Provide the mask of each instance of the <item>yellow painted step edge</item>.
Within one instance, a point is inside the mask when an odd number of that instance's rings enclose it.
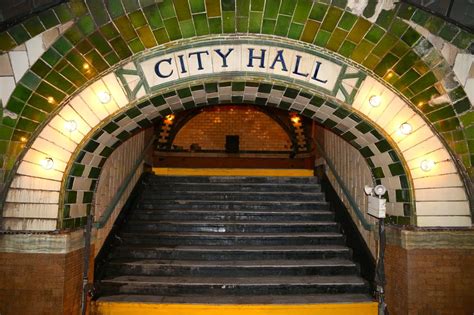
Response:
[[[258,176],[285,177],[298,176],[298,177],[305,176],[303,177],[313,176],[313,170],[305,169],[260,169],[238,168],[166,168],[154,167],[153,172],[157,175],[180,176]]]
[[[373,302],[349,303],[316,304],[294,305],[220,305],[198,304],[165,304],[143,303],[117,302],[104,302],[95,302],[93,305],[92,315],[126,315],[130,314],[137,315],[233,315],[237,314],[242,315],[377,315],[377,303]]]

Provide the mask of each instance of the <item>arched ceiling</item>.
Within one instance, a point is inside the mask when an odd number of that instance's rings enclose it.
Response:
[[[104,75],[149,52],[169,47],[182,47],[194,39],[203,41],[222,38],[222,34],[236,34],[240,37],[253,34],[256,40],[266,39],[282,45],[298,44],[354,66],[379,79],[399,95],[394,94],[375,80],[368,79],[363,82],[372,86],[366,88],[392,93],[390,99],[397,102],[397,113],[404,119],[394,121],[388,112],[366,109],[366,101],[354,101],[352,111],[360,113],[361,121],[354,120],[350,125],[341,124],[338,120],[353,117],[355,113],[329,105],[317,107],[309,101],[296,109],[330,127],[344,126],[340,131],[349,141],[359,139],[350,129],[372,137],[371,141],[365,140],[361,149],[383,140],[376,136],[390,135],[387,143],[394,142],[405,151],[422,144],[396,138],[396,130],[403,120],[411,119],[435,145],[422,151],[412,150],[405,162],[416,180],[421,154],[438,152],[437,161],[450,164],[450,175],[458,172],[449,150],[462,162],[460,170],[472,171],[474,128],[472,117],[473,109],[462,87],[455,80],[452,70],[435,48],[402,19],[411,18],[405,5],[384,13],[374,23],[353,14],[345,1],[336,1],[331,5],[310,1],[278,1],[279,7],[272,1],[244,1],[236,5],[235,1],[205,1],[167,0],[157,4],[153,1],[84,1],[77,0],[52,11],[58,21],[75,20],[75,24],[59,38],[25,74],[15,89],[3,112],[1,149],[5,157],[5,178],[13,179],[17,166],[20,174],[23,169],[18,158],[23,156],[26,164],[32,163],[32,154],[41,139],[44,132],[53,132],[47,127],[68,108],[78,110],[97,101],[87,96],[87,90],[115,84],[106,80],[117,80],[113,75]],[[113,107],[106,106],[76,118],[85,122],[82,137],[90,137],[92,129],[102,125],[101,121],[112,117],[115,112],[128,105],[127,95],[117,96]],[[116,136],[124,137],[134,129],[165,112],[174,106],[165,102],[143,117],[133,108],[118,120],[130,121],[130,116],[143,118]],[[2,47],[11,47],[29,36],[21,36],[22,32],[31,33],[23,24],[0,35],[5,41]],[[71,138],[69,153],[53,151],[65,160],[57,164],[60,173],[66,171],[74,146],[80,144]],[[243,81],[259,81],[246,76],[232,80],[222,94],[232,98],[233,86]],[[159,98],[160,102],[170,97],[178,104],[184,96],[171,91]],[[363,125],[375,119],[385,123],[380,132],[369,132],[378,128]],[[220,102],[222,95],[218,93],[205,100],[209,103]],[[74,106],[75,96],[81,91],[82,104]],[[183,95],[193,95],[193,90],[189,87]],[[283,109],[293,105],[287,101],[283,101]],[[428,212],[426,225],[430,225],[430,215],[436,217]],[[302,90],[301,84],[296,84],[295,92]],[[410,106],[403,105],[397,100],[406,100]],[[40,16],[43,27],[48,18]],[[459,175],[456,179],[454,187],[459,187]],[[102,78],[90,87],[88,83]],[[373,149],[364,153],[371,157]],[[465,41],[457,40],[461,47]],[[428,197],[425,202],[435,202]],[[265,101],[266,106],[274,103]],[[450,147],[446,152],[445,143]]]

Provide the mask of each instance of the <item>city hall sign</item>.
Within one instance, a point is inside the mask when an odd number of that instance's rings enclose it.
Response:
[[[125,66],[116,72],[131,98],[137,98],[143,95],[146,91],[150,92],[164,86],[168,86],[174,82],[213,76],[223,76],[227,79],[232,76],[259,75],[269,75],[277,78],[294,82],[298,81],[314,88],[321,89],[347,102],[365,76],[358,70],[318,54],[289,48],[285,48],[268,45],[237,44],[227,45],[210,45],[144,56]],[[140,87],[136,85],[137,80],[133,81],[132,75],[140,76],[144,89],[143,93],[136,93]],[[344,91],[340,94],[339,87],[347,74],[352,84],[346,84]]]

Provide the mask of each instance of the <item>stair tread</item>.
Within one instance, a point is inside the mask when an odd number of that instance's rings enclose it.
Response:
[[[249,267],[260,267],[264,268],[275,267],[314,267],[337,266],[355,266],[355,263],[347,259],[323,259],[311,260],[307,259],[303,260],[256,260],[234,261],[228,261],[216,260],[212,261],[200,260],[173,260],[165,259],[167,260],[157,259],[118,259],[111,261],[111,264],[143,265],[177,266],[186,267],[242,267],[240,268]]]
[[[197,203],[223,203],[254,204],[327,204],[327,202],[319,200],[311,201],[270,201],[266,200],[262,201],[258,200],[209,200],[189,199],[174,199],[170,200],[159,200],[162,202],[166,201],[167,202],[171,201],[181,203],[188,203],[192,202]]]
[[[229,209],[231,210],[219,210],[218,214],[223,214],[227,213],[232,214],[244,214],[248,213],[253,214],[283,214],[287,213],[291,215],[298,214],[334,214],[334,212],[325,210],[291,210],[287,211],[283,210],[276,211],[270,210],[266,211],[252,210],[235,210]],[[197,213],[211,213],[216,214],[216,211],[209,210],[179,209],[167,209],[161,210],[157,209],[156,211],[162,211],[168,213],[184,213],[188,212]],[[134,214],[145,214],[145,212],[152,212],[156,210],[144,209],[138,209],[134,211]]]
[[[209,237],[221,238],[225,235],[227,237],[243,238],[280,237],[292,238],[297,237],[327,237],[342,236],[342,233],[328,232],[311,232],[303,233],[305,232],[291,233],[248,233],[244,232],[240,233],[233,232],[217,234],[213,233],[205,232],[181,232],[177,233],[171,232],[156,232],[146,231],[149,233],[128,232],[124,232],[123,234],[139,236],[151,235],[156,236],[166,236],[177,237],[181,236],[204,237],[202,236]]]
[[[373,302],[373,298],[367,294],[322,294],[300,295],[270,295],[248,296],[213,296],[191,295],[167,296],[145,295],[121,295],[101,297],[97,301],[112,302],[162,303],[171,304],[175,303],[184,304],[286,304],[309,304],[332,303],[350,303]]]
[[[119,276],[108,279],[104,279],[103,282],[110,283],[134,283],[170,285],[176,284],[181,285],[247,285],[251,286],[272,285],[279,286],[283,284],[290,285],[312,285],[310,284],[339,285],[347,284],[356,285],[364,285],[367,283],[361,277],[352,275],[338,276],[309,276],[276,276],[254,277],[210,277],[186,276],[180,277],[158,276]]]
[[[186,246],[182,245],[178,246],[168,246],[170,247],[163,246],[157,247],[149,246],[136,245],[132,246],[126,246],[130,249],[151,250],[162,250],[185,251],[194,251],[199,252],[204,251],[227,252],[245,251],[252,252],[284,252],[307,251],[349,251],[348,247],[340,245],[302,245],[286,246],[282,245],[276,246],[240,246],[236,245],[228,246],[221,246],[217,245],[213,246],[207,246],[203,245],[195,246]]]
[[[273,195],[290,194],[313,195],[317,195],[319,196],[324,194],[321,192],[294,192],[288,191],[290,192],[278,191],[274,192],[268,191],[270,192],[250,191],[214,191],[210,190],[202,191],[190,191],[178,190],[175,190],[171,191],[167,191],[165,192],[170,192],[178,194],[178,193],[195,194],[225,194],[246,195],[250,194],[263,195]],[[145,188],[144,192],[148,192]]]
[[[259,221],[237,221],[233,220],[225,221],[167,221],[157,220],[159,221],[151,220],[142,220],[134,219],[129,221],[129,223],[154,224],[161,224],[184,225],[217,225],[221,226],[236,225],[247,225],[252,226],[252,225],[275,226],[288,226],[290,225],[295,226],[328,225],[337,225],[337,223],[333,221],[316,221],[318,222],[310,221],[275,221],[271,222]]]

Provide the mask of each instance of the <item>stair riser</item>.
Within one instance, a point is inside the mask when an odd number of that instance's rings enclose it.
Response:
[[[148,195],[140,201],[145,202],[153,202],[181,200],[188,200],[221,201],[314,201],[324,201],[324,196],[320,193],[302,194],[296,193],[284,194],[286,193],[274,194],[268,194],[264,193],[258,194],[249,193],[243,194],[237,194],[218,192],[213,192],[207,193],[185,193],[181,194],[169,193],[160,193]]]
[[[181,192],[208,191],[233,192],[239,191],[242,192],[303,192],[316,193],[321,192],[321,187],[318,185],[292,184],[255,184],[251,185],[243,184],[192,184],[174,183],[167,185],[147,185],[145,189],[145,193],[174,192],[178,193]]]
[[[222,237],[218,238],[184,237],[167,237],[163,236],[159,237],[144,237],[131,236],[122,238],[125,244],[136,244],[160,246],[211,246],[235,246],[239,245],[260,246],[267,246],[280,245],[284,246],[291,245],[344,245],[344,237],[336,237],[320,238],[322,237],[308,238],[304,237],[300,238],[238,238],[240,239]]]
[[[249,285],[239,285],[225,286],[225,288],[221,285],[185,285],[175,284],[177,285],[141,284],[134,283],[126,284],[112,284],[104,283],[101,291],[106,294],[124,294],[147,295],[154,295],[173,296],[187,294],[193,294],[213,296],[232,295],[290,295],[313,294],[329,294],[352,293],[366,293],[369,289],[364,285],[352,285],[348,284],[344,285],[324,284],[319,285],[315,284],[307,285],[289,285],[285,284],[279,285],[267,285],[263,284]]]
[[[280,210],[287,211],[314,210],[326,210],[329,208],[328,204],[323,202],[319,203],[279,203],[259,204],[258,202],[252,203],[239,203],[217,202],[212,203],[200,202],[194,202],[190,201],[186,202],[168,202],[163,201],[159,202],[143,202],[139,207],[140,209],[149,210],[159,209],[162,210],[206,210],[235,210],[266,211],[264,210],[276,211]]]
[[[237,214],[233,215],[229,214],[223,215],[214,212],[202,213],[195,213],[191,212],[173,213],[165,213],[147,214],[135,213],[130,216],[130,220],[142,220],[157,221],[161,220],[176,221],[217,221],[221,222],[230,221],[250,221],[273,222],[278,221],[282,222],[319,221],[329,221],[334,220],[334,215],[330,213],[326,214],[307,214],[303,215],[299,214],[267,214],[263,215],[241,214]]]
[[[240,261],[263,260],[277,260],[281,259],[286,260],[323,259],[335,258],[344,259],[350,259],[351,257],[350,251],[305,251],[291,252],[266,252],[262,251],[246,252],[228,252],[224,251],[220,252],[200,251],[183,251],[143,249],[122,248],[114,253],[112,257],[118,258],[137,259],[151,259],[174,260],[194,260],[217,261]]]
[[[287,224],[287,225],[268,226],[260,225],[236,225],[214,224],[204,224],[200,225],[196,224],[191,224],[187,225],[181,224],[145,223],[145,221],[129,221],[128,227],[123,230],[133,232],[202,232],[229,233],[298,233],[321,232],[338,232],[338,226],[334,224],[300,226]]]
[[[200,276],[231,277],[237,274],[241,277],[274,276],[314,276],[319,275],[323,276],[340,275],[350,275],[358,272],[357,266],[334,266],[294,267],[248,267],[244,268],[240,267],[194,267],[172,266],[163,266],[146,264],[140,265],[131,265],[123,264],[117,265],[111,264],[108,270],[107,276],[112,277],[125,275],[148,276]]]
[[[161,176],[159,177],[150,178],[148,181],[149,184],[163,185],[175,183],[223,183],[238,184],[236,183],[251,184],[259,183],[268,184],[277,184],[275,183],[284,184],[311,184],[318,185],[318,177],[236,177],[232,176],[228,177],[222,176],[213,176],[209,177],[203,176]]]

